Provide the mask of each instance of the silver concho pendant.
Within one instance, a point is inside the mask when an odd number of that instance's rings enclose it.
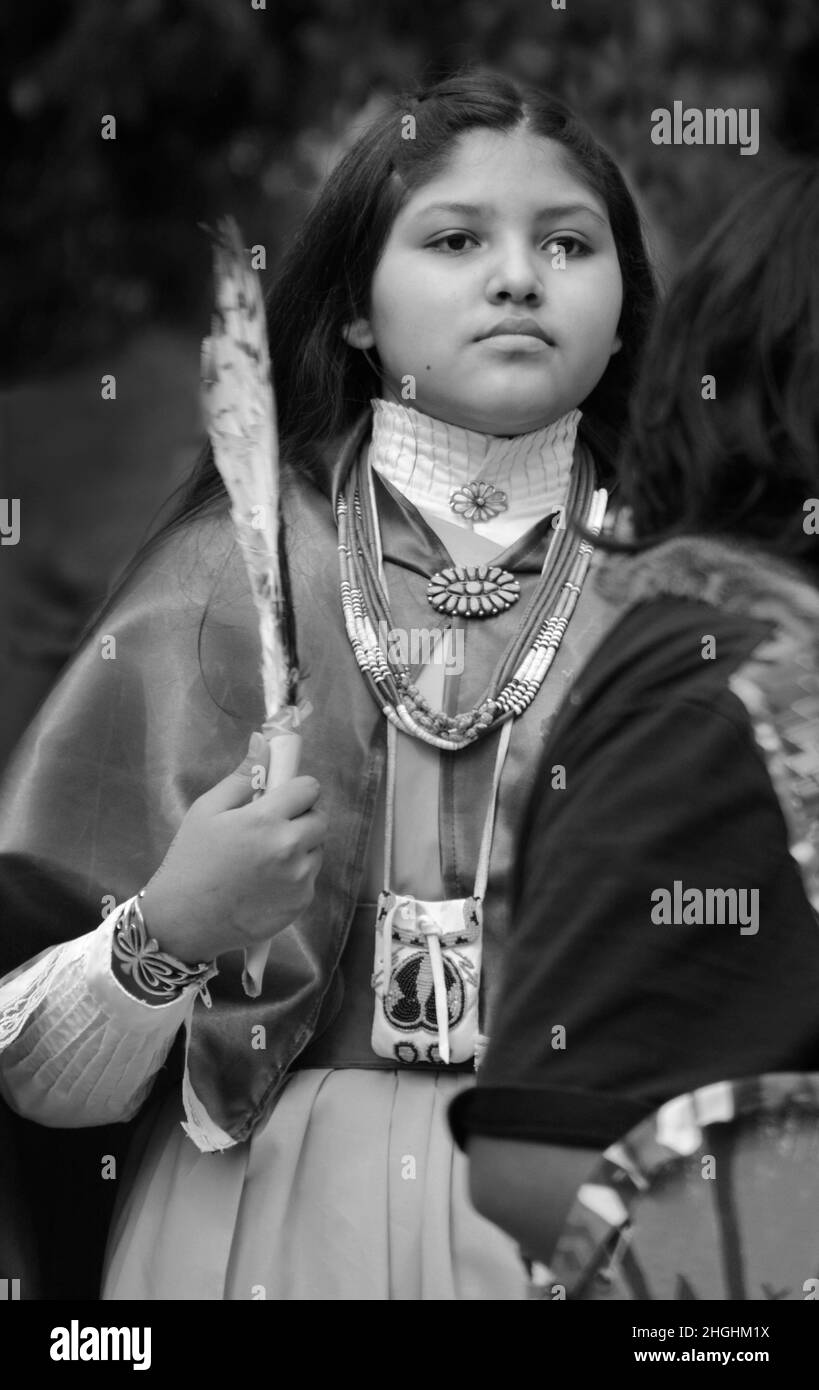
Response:
[[[431,577],[427,586],[428,601],[439,614],[469,619],[493,617],[509,609],[520,598],[520,584],[513,574],[497,565],[485,564],[476,566],[454,566],[438,572]]]

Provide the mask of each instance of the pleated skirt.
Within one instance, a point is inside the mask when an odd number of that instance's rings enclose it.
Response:
[[[105,1300],[517,1300],[526,1297],[523,1269],[514,1242],[476,1213],[468,1198],[466,1158],[453,1144],[446,1121],[447,1104],[469,1078],[417,1072],[318,1068],[293,1073],[267,1125],[245,1144],[222,1153],[200,1154],[181,1128],[181,1101],[172,1095],[142,1126],[129,1159],[131,1167],[109,1240],[102,1296]]]

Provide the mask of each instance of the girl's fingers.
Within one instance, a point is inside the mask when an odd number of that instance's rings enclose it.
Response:
[[[241,815],[263,821],[292,821],[311,811],[321,792],[321,786],[315,778],[308,776],[300,776],[271,789],[250,804],[241,808]]]
[[[305,852],[313,852],[323,849],[328,829],[328,818],[324,812],[313,811],[307,813],[299,818],[295,826],[299,833],[301,846]]]

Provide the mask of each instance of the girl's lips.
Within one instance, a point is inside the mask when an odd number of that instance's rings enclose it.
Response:
[[[517,332],[496,334],[479,340],[482,345],[490,347],[498,348],[507,353],[512,352],[531,354],[540,354],[550,350],[552,344],[532,335]]]

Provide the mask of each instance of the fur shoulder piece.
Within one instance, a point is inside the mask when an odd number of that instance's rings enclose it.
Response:
[[[729,611],[750,613],[769,619],[801,619],[819,630],[819,592],[795,568],[754,547],[704,537],[678,537],[636,555],[619,555],[605,558],[598,572],[598,586],[608,599],[627,606],[665,595],[705,602]]]
[[[770,624],[769,633],[729,679],[730,689],[746,709],[787,826],[790,852],[800,870],[807,897],[819,913],[819,592],[792,567],[755,548],[709,539],[680,537],[639,555],[606,559],[596,581],[605,595],[626,608],[665,595],[699,601]]]

